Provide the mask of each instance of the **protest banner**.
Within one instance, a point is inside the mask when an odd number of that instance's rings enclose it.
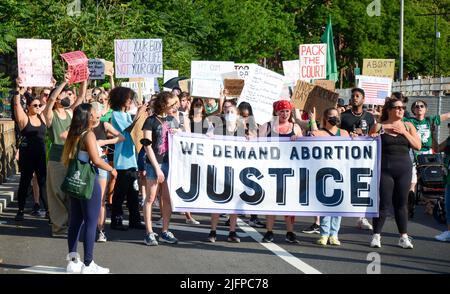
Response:
[[[220,98],[220,94],[222,89],[222,81],[220,80],[202,79],[195,78],[197,79],[191,79],[191,96],[195,97],[212,98]]]
[[[300,80],[308,80],[306,81],[317,79],[326,79],[326,60],[327,44],[304,44],[299,46],[299,50],[300,76]]]
[[[78,83],[84,81],[85,81],[89,78],[88,69],[88,59],[85,54],[81,51],[75,51],[66,53],[59,55],[67,62],[68,66],[67,72],[70,74],[69,85],[74,83]]]
[[[99,59],[89,59],[88,63],[89,71],[89,79],[92,80],[103,80],[105,77],[105,64]]]
[[[37,39],[17,39],[18,74],[18,77],[21,78],[22,82],[19,86],[26,87],[48,87],[52,86],[52,79],[53,75],[52,70],[52,49],[51,40]]]
[[[241,95],[244,85],[245,81],[241,79],[225,79],[224,82],[224,90],[225,90],[227,94],[225,95],[230,96],[238,97]]]
[[[221,74],[230,72],[234,71],[234,62],[230,61],[191,61],[191,79],[199,79],[222,80]]]
[[[331,80],[314,80],[313,84],[321,87],[333,92],[335,91],[335,81]]]
[[[115,70],[116,78],[149,77],[147,78],[156,77],[163,77],[163,63],[162,54],[163,50],[162,39],[127,39],[125,40],[114,40],[115,48]]]
[[[360,75],[355,76],[357,86],[365,91],[365,104],[384,105],[386,97],[390,97],[392,89],[392,79],[388,78],[376,77]]]
[[[339,96],[337,93],[328,90],[319,86],[315,85],[299,80],[295,88],[292,98],[292,100],[297,109],[299,109],[308,112],[313,110],[314,106],[316,110],[316,118],[320,120],[324,111],[328,108],[335,107]]]
[[[300,77],[300,61],[298,60],[291,60],[289,61],[282,61],[284,75],[289,81],[295,85],[295,84]]]
[[[238,63],[236,64],[235,65],[235,71],[237,72],[238,76],[238,78],[246,80],[249,78],[253,68],[258,65],[254,64],[250,64]]]
[[[177,70],[164,70],[163,85],[166,82],[171,79],[179,76],[179,71]],[[170,91],[173,89],[164,87],[163,90],[166,91]]]
[[[238,105],[242,102],[248,102],[252,107],[256,122],[262,124],[272,119],[273,103],[280,99],[280,95],[285,83],[285,77],[279,74],[259,66],[255,66],[248,80],[246,81],[240,97],[238,101]]]
[[[378,188],[380,173],[380,139],[365,138],[325,137],[305,137],[293,142],[286,138],[261,138],[257,140],[248,140],[244,138],[216,136],[212,138],[204,135],[194,134],[179,134],[169,136],[169,172],[168,181],[173,211],[180,212],[273,215],[372,217],[378,216]]]
[[[394,78],[395,66],[395,59],[363,59],[363,65],[362,74],[366,76],[383,77],[392,79]]]

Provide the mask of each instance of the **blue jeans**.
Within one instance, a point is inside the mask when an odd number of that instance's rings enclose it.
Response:
[[[446,214],[447,224],[450,225],[450,184],[447,184],[445,190],[445,208]]]
[[[151,163],[146,162],[145,166],[146,174],[146,178],[150,180],[157,180],[157,177],[156,172]],[[167,163],[160,163],[159,165],[163,173],[166,180],[167,180],[168,176],[169,168],[169,164]]]
[[[342,217],[338,216],[323,216],[325,217],[320,217],[320,235],[323,236],[335,236],[337,237],[341,222]]]

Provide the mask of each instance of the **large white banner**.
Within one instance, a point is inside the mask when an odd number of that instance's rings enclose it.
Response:
[[[252,107],[256,122],[259,124],[263,124],[272,118],[273,106],[273,102],[280,100],[280,95],[283,89],[285,82],[285,77],[275,72],[259,66],[254,66],[250,74],[249,78],[245,80],[245,84],[238,102],[238,106],[242,102],[248,102]]]
[[[18,74],[22,81],[21,87],[50,87],[52,84],[52,49],[51,40],[39,39],[17,39]]]
[[[306,137],[294,142],[290,141],[286,138],[267,138],[251,141],[236,137],[226,137],[216,136],[212,138],[195,134],[180,134],[169,136],[170,151],[169,187],[171,197],[172,209],[179,212],[282,215],[323,216],[327,215],[342,216],[360,216],[373,217],[378,216],[378,199],[380,148],[380,140],[371,138],[315,137]]]

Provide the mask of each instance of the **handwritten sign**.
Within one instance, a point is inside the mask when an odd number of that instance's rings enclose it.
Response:
[[[35,39],[17,39],[18,72],[18,76],[22,79],[22,84],[19,86],[28,87],[48,87],[52,85],[52,57],[51,40]]]
[[[220,94],[222,87],[222,83],[220,80],[198,79],[192,79],[191,82],[192,96],[196,97],[215,98],[220,98]]]
[[[288,61],[284,61],[282,62],[284,74],[285,77],[295,84],[296,82],[300,77],[300,61],[298,60],[292,60]]]
[[[128,39],[126,40],[114,40],[115,46],[115,73],[117,78],[144,77],[163,77],[163,61],[162,57],[163,47],[161,39]]]
[[[81,51],[75,51],[66,53],[60,55],[65,60],[68,65],[68,69],[67,71],[70,75],[69,84],[78,83],[87,80],[89,76],[88,71],[88,59],[85,54]]]
[[[255,64],[251,64],[237,63],[239,64],[235,64],[235,70],[238,74],[238,78],[246,80],[249,78],[253,68],[257,65]]]
[[[274,102],[280,99],[280,95],[285,83],[285,77],[279,74],[259,66],[255,66],[248,80],[246,81],[239,100],[238,101],[238,105],[242,102],[248,102],[252,106],[255,119],[258,124],[262,124],[268,121],[272,118],[273,102]]]
[[[328,90],[322,87],[298,80],[296,86],[292,100],[296,107],[297,108],[306,112],[311,111],[315,106],[316,110],[316,118],[320,120],[323,113],[327,108],[335,107],[339,96],[337,93]]]
[[[300,80],[326,79],[326,60],[327,44],[305,44],[299,46],[300,74]]]
[[[329,80],[315,80],[314,83],[316,85],[326,89],[334,92],[335,90],[335,81]]]
[[[99,59],[89,59],[88,63],[89,71],[89,79],[92,80],[103,80],[105,77],[105,64]]]
[[[226,91],[226,95],[229,96],[239,97],[241,95],[244,85],[245,81],[241,79],[225,79],[224,82],[224,88]]]
[[[234,71],[234,62],[230,61],[191,61],[191,79],[199,79],[222,80],[222,74]]]
[[[382,77],[394,79],[395,65],[395,59],[363,59],[363,75],[368,76]]]
[[[104,69],[105,75],[111,76],[113,75],[114,63],[112,61],[108,61],[104,59],[99,59],[104,63],[105,71]]]

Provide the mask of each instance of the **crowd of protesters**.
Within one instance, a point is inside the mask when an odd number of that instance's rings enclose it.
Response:
[[[305,113],[295,107],[288,97],[273,103],[273,120],[260,125],[255,122],[251,105],[245,102],[237,104],[237,100],[222,94],[220,99],[192,97],[178,88],[173,88],[171,92],[160,92],[140,102],[133,90],[123,87],[88,89],[88,81],[81,83],[79,92],[67,85],[70,77],[67,73],[62,82],[53,88],[36,89],[20,87],[21,79],[16,80],[17,86],[14,96],[14,117],[18,129],[19,163],[21,174],[18,196],[20,205],[15,220],[23,222],[26,199],[32,186],[34,205],[31,215],[49,218],[52,236],[68,236],[67,272],[108,273],[109,269],[98,266],[93,260],[94,242],[107,242],[105,226],[107,207],[112,211],[110,229],[124,231],[131,229],[142,229],[145,245],[154,246],[162,242],[175,244],[179,241],[170,230],[172,210],[167,180],[169,171],[168,146],[168,133],[184,132],[202,134],[212,137],[218,135],[250,138],[259,137],[286,137],[293,141],[303,136],[380,136],[382,144],[380,201],[379,217],[373,219],[373,226],[367,218],[357,219],[357,227],[373,231],[370,247],[381,247],[381,232],[389,211],[392,207],[400,236],[398,245],[403,248],[414,248],[407,231],[408,217],[408,195],[414,192],[411,183],[415,183],[414,155],[441,150],[450,158],[450,138],[438,145],[432,129],[450,118],[450,113],[426,118],[427,104],[423,101],[416,101],[411,110],[414,116],[406,114],[406,98],[398,92],[387,98],[384,106],[364,110],[365,90],[354,88],[348,106],[340,99],[336,106],[325,110],[320,121],[316,121],[316,110]],[[95,165],[97,172],[93,194],[89,200],[81,200],[70,197],[61,191],[69,162],[74,158]],[[338,236],[341,220],[339,216],[316,216],[311,226],[303,229],[303,233],[320,234],[316,244],[324,246],[328,244],[337,246],[341,244]],[[274,242],[273,228],[276,216],[266,216],[265,223],[256,215],[251,215],[249,225],[266,229],[262,242]],[[285,216],[286,241],[290,243],[298,242],[295,232],[295,216]],[[230,215],[227,223],[229,230],[227,241],[236,243],[241,242],[236,233],[238,215]],[[206,241],[216,242],[220,214],[211,214],[211,229]],[[152,210],[157,204],[161,212],[162,229],[159,236],[153,229]],[[77,242],[84,222],[84,261],[77,252]],[[450,174],[447,180],[446,196],[447,220],[450,229]],[[190,213],[186,211],[186,223],[192,225],[200,224]],[[442,241],[450,241],[450,231],[445,231],[435,238]],[[128,213],[128,226],[124,222],[123,203],[126,199]]]

